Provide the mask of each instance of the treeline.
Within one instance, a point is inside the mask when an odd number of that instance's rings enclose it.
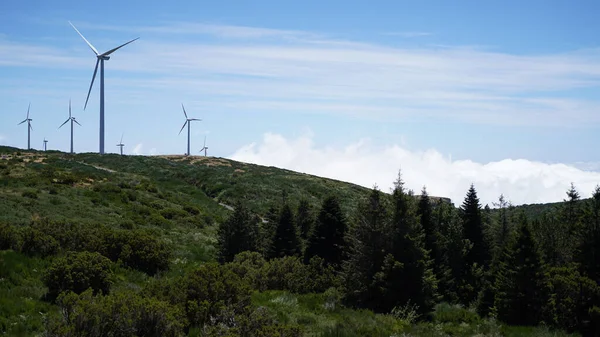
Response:
[[[342,214],[337,196],[326,197],[319,210],[311,210],[306,201],[301,201],[294,212],[284,196],[279,207],[272,207],[265,220],[255,217],[243,204],[238,203],[233,214],[219,229],[219,262],[232,262],[238,254],[247,251],[257,252],[266,260],[288,256],[308,263],[316,256],[333,271],[333,283],[343,295],[343,302],[348,306],[368,309],[382,313],[411,310],[423,320],[428,320],[435,303],[447,302],[475,308],[481,316],[495,318],[507,324],[530,326],[542,324],[591,336],[600,336],[600,187],[595,188],[591,199],[583,200],[573,185],[567,192],[567,199],[558,208],[547,211],[538,218],[530,219],[500,196],[494,211],[481,205],[474,185],[470,187],[462,204],[458,209],[443,201],[431,202],[425,187],[418,198],[405,188],[400,174],[390,195],[383,193],[376,187],[351,215]]]

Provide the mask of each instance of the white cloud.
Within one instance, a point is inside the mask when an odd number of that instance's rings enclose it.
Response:
[[[142,153],[143,145],[144,144],[140,143],[133,148],[132,153],[135,155],[141,155]]]
[[[482,203],[491,205],[503,193],[513,204],[557,202],[564,199],[572,181],[583,196],[587,197],[600,182],[600,172],[585,171],[566,164],[549,164],[521,159],[506,159],[501,161],[486,163],[478,163],[468,160],[452,161],[434,149],[423,151],[412,151],[397,145],[391,145],[380,148],[371,145],[367,139],[362,139],[343,148],[334,148],[330,147],[318,148],[314,146],[310,136],[302,136],[295,139],[288,139],[278,134],[266,133],[260,144],[252,143],[241,148],[229,157],[234,160],[289,169],[296,171],[350,182],[370,188],[376,183],[386,193],[392,186],[400,168],[408,189],[413,189],[417,194],[425,184],[430,195],[449,197],[457,205],[461,204],[471,183],[475,185]]]
[[[433,34],[429,32],[412,31],[409,31],[405,32],[387,32],[383,35],[396,36],[407,38],[421,37],[434,35]]]

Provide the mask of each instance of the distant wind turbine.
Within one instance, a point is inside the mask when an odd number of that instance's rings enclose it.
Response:
[[[204,138],[204,144],[203,148],[198,152],[200,152],[204,151],[205,158],[207,155],[207,151],[208,147],[206,145],[206,135]]]
[[[30,131],[32,130],[31,123],[32,119],[30,117],[29,119],[30,106],[30,102],[28,107],[27,114],[27,118],[18,124],[19,125],[24,123],[27,122],[28,126],[28,136],[27,149],[30,150]]]
[[[71,100],[69,100],[69,117],[64,123],[59,126],[59,129],[63,126],[68,122],[70,121],[71,127],[71,132],[70,149],[70,153],[73,154],[73,123],[76,123],[81,126],[82,125],[78,122],[77,122],[75,117],[72,117],[71,110]]]
[[[182,107],[185,117],[186,117],[186,121],[180,130],[179,135],[186,125],[189,127],[187,129],[188,136],[187,147],[187,151],[186,155],[190,155],[190,127],[191,121],[201,121],[201,119],[189,118],[188,117],[188,116],[182,103]]]
[[[47,151],[47,144],[48,140],[46,140],[45,136],[44,139],[43,143],[44,147],[44,151]]]
[[[97,59],[93,75],[86,100],[84,107],[84,111],[86,109],[89,98],[91,91],[97,72],[99,63],[100,65],[100,119],[99,142],[99,153],[104,155],[104,62],[110,59],[109,55],[126,45],[140,38],[139,37],[107,51],[101,54],[97,51],[95,47],[81,34],[73,24],[69,20],[69,23],[88,45],[96,55]]]
[[[120,154],[122,157],[123,153],[123,148],[124,144],[122,143],[123,137],[123,133],[121,139],[121,140],[119,144],[115,145],[119,147],[120,147]]]

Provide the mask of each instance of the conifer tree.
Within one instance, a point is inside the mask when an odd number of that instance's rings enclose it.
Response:
[[[437,299],[437,282],[432,267],[432,262],[425,247],[425,234],[416,215],[415,199],[411,191],[405,192],[401,176],[399,173],[392,195],[392,220],[390,232],[392,236],[391,256],[386,259],[384,267],[379,277],[383,282],[381,286],[383,293],[380,306],[385,311],[390,310],[395,306],[416,305],[418,312],[422,314],[430,312]],[[430,216],[430,210],[424,210],[426,214]]]
[[[299,203],[296,215],[297,228],[299,229],[301,238],[305,242],[307,242],[310,236],[313,227],[314,221],[312,216],[309,202],[306,198],[302,198]]]
[[[257,220],[242,203],[236,203],[233,213],[227,220],[219,226],[218,233],[218,237],[219,249],[218,258],[221,263],[233,261],[234,256],[239,253],[245,251],[257,251],[258,239],[258,227]]]
[[[434,259],[438,254],[436,233],[437,231],[433,218],[433,212],[430,198],[425,187],[423,187],[419,201],[418,205],[417,214],[419,216],[421,228],[423,229],[425,237],[424,241],[424,245],[425,249],[429,251],[430,257]]]
[[[490,261],[489,250],[486,240],[485,241],[484,229],[481,212],[481,208],[474,185],[472,183],[463,203],[460,208],[461,216],[463,223],[465,238],[471,242],[472,246],[466,257],[466,263],[471,264],[475,263],[479,266],[487,266]]]
[[[337,197],[333,196],[329,196],[323,202],[313,230],[308,242],[304,257],[306,264],[314,256],[318,256],[324,259],[324,263],[336,267],[340,266],[342,262],[346,245],[347,224],[343,214]]]
[[[498,318],[511,325],[536,325],[541,321],[544,306],[547,300],[547,293],[545,289],[545,282],[542,259],[538,252],[536,243],[532,234],[526,216],[522,214],[517,238],[511,250],[504,251],[505,257],[496,280],[496,287],[497,291],[495,304]]]
[[[591,199],[587,203],[584,221],[584,227],[581,233],[580,243],[577,254],[577,259],[581,267],[581,270],[583,274],[595,281],[600,285],[600,186],[596,186]]]
[[[269,256],[271,258],[276,258],[288,256],[301,256],[301,246],[294,220],[293,213],[289,205],[286,203],[282,207],[274,237],[272,243]]]
[[[381,299],[381,291],[377,285],[376,274],[382,270],[388,244],[386,240],[389,233],[389,215],[387,206],[381,192],[375,186],[366,200],[361,201],[357,209],[356,219],[354,225],[350,227],[349,234],[347,238],[349,249],[349,258],[343,262],[343,270],[342,277],[346,290],[345,299],[349,304],[377,310]]]

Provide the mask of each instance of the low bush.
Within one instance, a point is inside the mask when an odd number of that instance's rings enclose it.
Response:
[[[69,252],[66,256],[55,259],[43,276],[43,280],[48,288],[48,298],[55,299],[61,292],[70,291],[79,294],[91,288],[94,294],[101,292],[106,295],[109,291],[112,280],[111,261],[105,257],[98,253],[84,252]]]
[[[187,323],[184,312],[180,307],[152,298],[145,298],[133,293],[120,293],[107,296],[94,296],[90,290],[79,295],[72,293],[66,293],[58,298],[57,302],[61,308],[61,315],[50,319],[47,324],[47,331],[49,336],[87,336],[91,337],[102,336],[127,336],[150,337],[158,336],[173,337],[182,336]]]

